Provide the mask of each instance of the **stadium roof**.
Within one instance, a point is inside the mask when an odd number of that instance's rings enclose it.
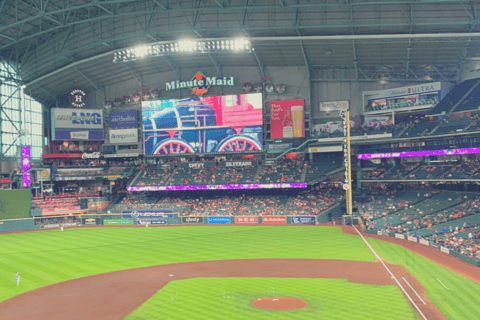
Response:
[[[143,76],[156,73],[169,72],[206,65],[219,69],[223,66],[255,66],[263,73],[268,66],[307,66],[313,81],[347,80],[356,81],[377,81],[383,78],[401,82],[455,80],[464,61],[479,59],[480,27],[476,1],[446,0],[198,0],[146,0],[140,1],[118,0],[113,1],[15,0],[2,0],[0,4],[0,57],[7,61],[17,62],[28,91],[34,97],[48,99],[64,94],[74,85],[82,87],[89,91],[99,90],[105,86],[135,78],[140,83]],[[237,55],[229,53],[215,53],[198,55],[193,59],[187,55],[166,56],[132,62],[113,64],[113,51],[138,45],[183,39],[213,39],[236,38],[241,36],[250,38],[256,52]]]

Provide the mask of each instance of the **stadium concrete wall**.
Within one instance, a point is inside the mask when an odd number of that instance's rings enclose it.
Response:
[[[30,218],[30,213],[31,197],[30,190],[2,190],[0,193],[0,220],[9,219],[13,219]]]

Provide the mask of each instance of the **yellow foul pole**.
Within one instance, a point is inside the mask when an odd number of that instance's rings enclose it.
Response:
[[[351,167],[351,162],[350,133],[349,111],[342,111],[341,115],[343,119],[344,131],[344,141],[343,145],[344,151],[344,155],[345,179],[343,187],[346,192],[346,206],[347,214],[350,215],[353,213],[352,206],[352,190]]]
[[[348,185],[349,187],[347,191],[346,189],[347,203],[347,214],[352,215],[353,211],[352,204],[352,186],[351,165],[351,154],[350,133],[350,126],[349,117],[349,113],[347,110],[347,116],[346,120],[347,128],[347,153],[348,159],[347,157],[348,171]]]

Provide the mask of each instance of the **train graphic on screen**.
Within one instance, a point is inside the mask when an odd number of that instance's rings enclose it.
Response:
[[[163,154],[201,153],[216,152],[247,152],[262,150],[263,140],[262,94],[243,94],[237,95],[206,97],[197,97],[179,100],[174,99],[142,102],[142,117],[145,154],[157,155]]]

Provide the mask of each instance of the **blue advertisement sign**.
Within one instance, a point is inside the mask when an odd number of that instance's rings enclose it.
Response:
[[[109,127],[112,128],[134,128],[138,127],[138,118],[137,111],[135,110],[130,110],[126,111],[114,111],[109,113]]]
[[[295,224],[315,224],[316,217],[314,216],[293,216],[292,219],[292,223]]]
[[[283,143],[281,144],[267,144],[267,149],[271,150],[272,149],[286,149],[291,148],[293,144],[291,143]]]
[[[229,216],[209,216],[208,219],[208,223],[211,224],[227,224],[231,223],[231,217]]]
[[[138,223],[141,224],[163,225],[166,225],[167,223],[167,221],[165,220],[139,220]]]
[[[104,134],[103,130],[80,130],[58,129],[54,129],[53,133],[54,135],[53,140],[78,140],[76,141],[83,140],[104,140]]]

